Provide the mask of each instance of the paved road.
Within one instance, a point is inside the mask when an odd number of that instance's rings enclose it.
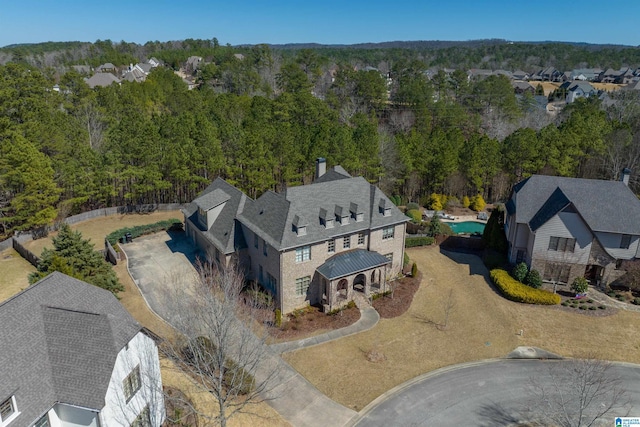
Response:
[[[505,426],[516,425],[526,409],[523,404],[531,400],[525,385],[530,384],[530,378],[535,377],[541,382],[548,378],[548,369],[550,364],[568,363],[571,361],[511,360],[497,360],[471,364],[464,367],[452,367],[443,369],[412,380],[382,396],[362,411],[359,418],[353,420],[353,425],[362,426],[387,426],[391,425],[412,426]],[[628,392],[628,396],[634,402],[630,415],[640,416],[640,365],[614,364],[612,372],[624,378],[623,386]],[[606,425],[613,425],[613,416],[624,416],[624,413],[613,413]]]

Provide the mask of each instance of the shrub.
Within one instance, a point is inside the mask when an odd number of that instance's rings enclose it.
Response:
[[[406,215],[412,219],[413,221],[420,222],[422,221],[422,216],[421,212],[417,209],[411,209],[406,212]]]
[[[401,205],[401,196],[399,195],[394,195],[390,198],[393,203],[397,206]]]
[[[579,293],[585,293],[588,289],[588,281],[583,277],[576,277],[571,285],[571,288],[574,292]]]
[[[435,243],[435,239],[432,237],[426,236],[422,236],[424,237],[406,237],[405,242],[405,248],[408,248],[422,246],[429,246]],[[408,264],[408,262],[404,265]]]
[[[569,306],[569,302],[567,301],[565,301],[561,303],[561,305],[567,307],[565,306]]]
[[[475,196],[471,199],[470,208],[475,211],[478,212],[482,211],[485,207],[486,206],[486,202],[485,201],[481,195],[476,195],[478,196]]]
[[[538,289],[542,286],[542,279],[539,272],[535,269],[531,269],[527,274],[525,278],[525,284],[533,288]]]
[[[637,297],[633,299],[632,303],[635,305],[640,305],[640,297]]]
[[[596,307],[594,306],[588,306],[588,310],[596,310]]]
[[[488,270],[491,270],[497,268],[502,268],[507,263],[507,259],[505,255],[498,253],[494,251],[486,251],[483,257],[483,261]]]
[[[434,193],[432,193],[429,200],[429,205],[430,209],[435,210],[442,210],[444,207],[446,201],[446,197],[445,196]],[[444,198],[445,200],[442,199]]]
[[[533,304],[553,305],[560,304],[561,300],[560,296],[540,289],[534,289],[523,284],[512,278],[507,271],[500,269],[493,269],[490,273],[492,279],[502,294],[508,299],[518,302]]]
[[[420,208],[418,204],[414,202],[411,202],[407,204],[406,209],[409,210],[419,210],[419,208]]]
[[[412,266],[411,272],[411,276],[414,277],[416,277],[418,273],[417,263],[416,265],[415,261]]]
[[[513,268],[512,273],[513,278],[519,282],[524,282],[526,277],[528,273],[528,268],[526,264],[527,263],[522,262],[518,264]]]
[[[468,196],[465,195],[462,199],[462,204],[464,208],[469,208],[471,202]]]
[[[115,247],[117,242],[127,233],[130,233],[132,238],[136,238],[144,235],[153,233],[164,230],[182,230],[182,222],[178,219],[171,219],[169,220],[160,221],[155,223],[123,228],[110,233],[106,238],[111,245]]]
[[[403,267],[408,265],[410,261],[408,254],[405,252],[404,251],[403,262]]]
[[[457,197],[453,196],[446,198],[445,208],[454,208],[459,207],[461,206],[461,202],[459,201]]]
[[[349,309],[356,308],[357,306],[355,302],[355,301],[352,300],[348,302],[346,308]]]
[[[581,310],[586,310],[587,308],[588,307],[584,305],[580,305],[579,308]]]
[[[603,310],[606,309],[606,306],[602,305],[599,305],[598,308],[599,309]]]
[[[278,328],[282,326],[282,313],[280,309],[276,309],[275,312],[275,319],[276,327],[278,327]]]
[[[495,251],[506,255],[508,244],[504,229],[502,222],[502,212],[498,209],[494,209],[491,213],[484,230],[482,239],[486,247]]]

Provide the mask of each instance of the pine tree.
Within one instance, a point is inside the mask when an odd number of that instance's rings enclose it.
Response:
[[[51,273],[55,271],[61,272],[107,290],[115,294],[124,290],[111,266],[104,259],[101,253],[94,250],[93,244],[87,239],[83,239],[80,232],[72,230],[68,224],[63,224],[57,236],[53,238],[54,249],[44,248],[38,270],[29,276],[29,282],[32,284]]]

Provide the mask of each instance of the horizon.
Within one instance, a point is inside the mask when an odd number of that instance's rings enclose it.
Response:
[[[579,43],[636,47],[640,45],[640,34],[633,30],[640,12],[640,4],[627,5],[623,11],[612,8],[602,8],[600,1],[584,0],[579,10],[581,20],[570,20],[577,8],[558,8],[528,7],[506,0],[488,0],[468,4],[461,7],[455,4],[430,1],[401,1],[390,5],[379,0],[368,1],[354,0],[345,4],[332,0],[319,4],[299,4],[291,0],[281,0],[267,4],[244,0],[230,4],[222,2],[207,2],[192,9],[176,2],[142,0],[122,8],[109,8],[99,4],[87,4],[78,0],[66,1],[64,11],[48,0],[35,0],[28,8],[14,2],[4,5],[0,14],[3,30],[0,34],[0,46],[76,41],[92,43],[98,40],[124,41],[143,45],[147,42],[218,38],[221,45],[229,44],[233,46],[264,44],[275,45],[300,44],[345,45],[422,41],[464,42],[482,40],[502,40],[518,43]]]

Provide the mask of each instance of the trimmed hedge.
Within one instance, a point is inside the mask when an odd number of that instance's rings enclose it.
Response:
[[[106,238],[111,245],[115,247],[117,243],[126,233],[130,233],[132,238],[136,238],[144,235],[153,233],[164,230],[182,230],[182,221],[178,219],[169,219],[150,224],[140,225],[141,226],[126,227],[115,231],[109,234]]]
[[[560,296],[544,290],[536,289],[529,287],[514,279],[507,271],[500,269],[493,269],[490,273],[492,279],[502,294],[508,299],[513,301],[531,304],[552,305],[560,304],[561,300]]]
[[[423,237],[406,237],[405,242],[405,248],[408,248],[422,246],[427,246],[432,245],[435,243],[435,239],[433,237],[425,236]]]

